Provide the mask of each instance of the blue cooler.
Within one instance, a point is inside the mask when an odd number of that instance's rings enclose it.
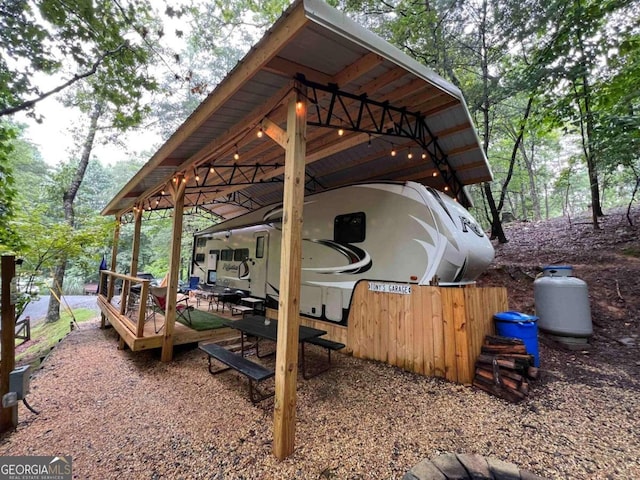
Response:
[[[514,311],[495,313],[494,318],[497,334],[501,336],[521,339],[524,342],[527,353],[534,356],[534,367],[540,367],[538,341],[538,332],[537,325],[538,317]]]

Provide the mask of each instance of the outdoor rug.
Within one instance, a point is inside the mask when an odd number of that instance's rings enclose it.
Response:
[[[190,311],[190,315],[192,323],[190,326],[183,318],[179,317],[176,320],[186,326],[195,330],[199,331],[215,329],[224,327],[222,322],[229,319],[227,319],[201,310],[195,309]]]

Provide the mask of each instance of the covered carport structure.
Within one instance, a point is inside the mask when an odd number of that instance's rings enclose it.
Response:
[[[470,203],[464,186],[493,179],[460,89],[319,0],[297,0],[216,88],[103,210],[103,215],[114,215],[121,222],[135,223],[131,275],[136,275],[141,220],[172,212],[173,236],[169,267],[166,321],[162,342],[162,361],[172,359],[183,215],[197,211],[221,219],[231,218],[271,203],[283,202],[282,247],[274,425],[274,454],[282,459],[293,451],[299,315],[301,234],[304,193],[316,192],[354,182],[376,180],[417,181],[447,193],[466,206]],[[115,231],[111,270],[115,270],[119,229]]]

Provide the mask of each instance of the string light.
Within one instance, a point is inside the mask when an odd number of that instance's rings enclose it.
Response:
[[[413,154],[412,154],[411,150],[409,150],[407,156],[408,159],[412,159],[413,158]]]
[[[303,102],[302,101],[298,101],[296,104],[296,108],[298,111],[302,110],[303,106]]]
[[[165,190],[162,190],[161,193],[162,196],[166,195],[165,194]]]
[[[239,160],[240,156],[239,154],[237,145],[235,145],[235,152],[233,156],[234,160]]]
[[[257,133],[257,137],[260,138],[264,137],[263,136],[263,130],[261,126]]]
[[[423,160],[427,158],[427,154],[423,152],[421,156],[421,157]]]
[[[449,187],[447,186],[445,186],[444,189],[444,191],[449,191]]]
[[[434,171],[432,174],[433,177],[437,177],[438,176],[438,172]]]
[[[194,169],[194,175],[196,182],[199,182],[200,181],[200,177],[198,173]]]
[[[344,130],[343,128],[339,128],[338,130],[338,134],[339,136],[343,136],[344,134]]]
[[[215,173],[215,168],[212,166],[210,166],[209,170],[211,174]]]
[[[392,144],[391,156],[394,157],[395,157],[397,153],[394,146]]]
[[[182,183],[186,183],[187,182],[187,178],[185,177],[182,178]]]

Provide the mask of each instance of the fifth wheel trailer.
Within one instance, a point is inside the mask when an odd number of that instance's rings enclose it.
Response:
[[[472,283],[488,266],[495,256],[492,244],[469,212],[445,194],[415,182],[376,182],[341,187],[305,197],[303,219],[301,314],[315,319],[346,324],[354,288],[358,282],[393,282],[391,288],[403,289],[410,285],[462,285]],[[281,237],[282,204],[268,206],[212,226],[194,234],[194,256],[192,260],[192,275],[199,277],[201,282],[249,292],[251,296],[263,299],[268,308],[278,307]],[[372,283],[373,288],[380,284]]]

